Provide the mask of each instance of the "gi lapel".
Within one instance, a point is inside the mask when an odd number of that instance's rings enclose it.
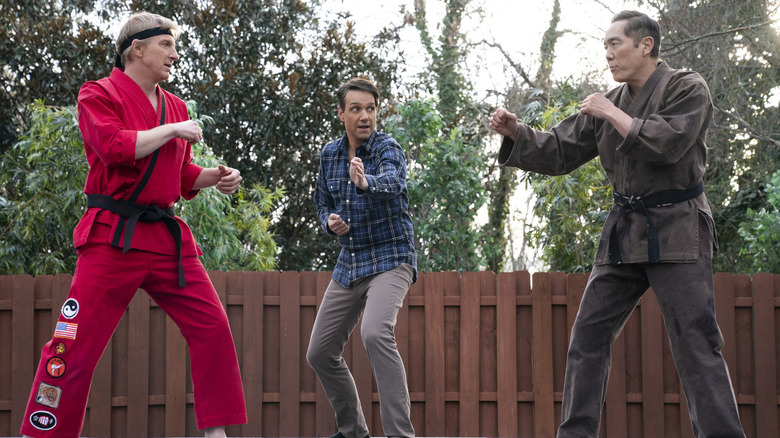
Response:
[[[646,106],[655,89],[669,69],[665,62],[660,62],[655,70],[648,79],[640,91],[635,97],[626,111],[627,114],[632,117],[639,117],[643,108]]]
[[[145,186],[149,179],[155,166],[160,151],[159,147],[153,154],[145,172],[128,201],[135,202]],[[112,245],[119,247],[120,240],[125,226],[126,219],[120,216],[120,218],[112,241]],[[165,99],[162,89],[159,90],[161,101],[161,110],[160,125],[165,124],[165,116],[166,112]]]

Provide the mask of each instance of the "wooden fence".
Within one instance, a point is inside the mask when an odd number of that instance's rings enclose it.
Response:
[[[411,289],[397,319],[397,342],[407,368],[413,421],[418,436],[454,436],[553,437],[558,424],[568,335],[588,276],[553,273],[444,273],[423,274]],[[211,276],[228,313],[243,374],[250,423],[227,428],[228,436],[327,436],[335,432],[333,412],[304,356],[317,307],[331,275],[325,272],[211,272]],[[144,293],[137,293],[95,372],[83,435],[105,437],[203,436],[196,428],[186,346],[177,328]],[[659,308],[652,294],[646,294],[613,347],[613,363],[601,432],[604,437],[692,437],[687,410],[671,356]],[[780,275],[746,275],[716,274],[716,314],[727,344],[723,351],[730,369],[742,418],[748,437],[778,437],[778,374],[780,323]],[[0,436],[17,436],[41,347],[50,337],[69,289],[71,275],[0,277]],[[357,329],[344,353],[356,380],[372,436],[383,436],[376,389]]]

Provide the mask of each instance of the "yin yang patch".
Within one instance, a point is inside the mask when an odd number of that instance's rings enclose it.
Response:
[[[66,300],[62,307],[61,312],[62,316],[68,319],[73,319],[78,314],[79,310],[79,305],[76,299],[71,298]]]

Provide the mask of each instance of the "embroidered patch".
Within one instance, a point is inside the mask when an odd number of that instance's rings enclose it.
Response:
[[[29,419],[31,424],[36,428],[40,430],[49,430],[53,429],[57,425],[57,421],[56,417],[52,414],[48,412],[44,411],[37,411],[32,413]]]
[[[56,328],[54,333],[54,337],[73,339],[76,340],[76,333],[78,324],[65,322],[59,321],[61,322],[57,322]]]
[[[67,319],[73,319],[78,313],[79,309],[79,305],[76,299],[71,298],[66,300],[61,309],[61,314]]]
[[[60,401],[62,390],[58,387],[41,382],[39,386],[36,398],[36,403],[53,408],[53,409],[57,409]]]
[[[55,347],[55,353],[59,355],[60,355],[64,354],[66,350],[66,346],[64,343],[60,342]]]
[[[62,358],[58,357],[52,357],[47,361],[46,368],[47,372],[50,376],[54,378],[58,378],[65,374],[67,367],[65,362]]]

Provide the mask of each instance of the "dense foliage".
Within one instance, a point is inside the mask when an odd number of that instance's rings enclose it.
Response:
[[[113,40],[118,24],[134,11],[148,10],[173,18],[185,30],[177,46],[181,57],[166,88],[200,104],[199,112],[212,116],[204,131],[213,155],[201,150],[202,159],[223,162],[242,170],[245,191],[231,198],[202,192],[203,206],[189,202],[181,211],[199,210],[189,221],[202,230],[202,244],[217,267],[229,266],[237,255],[222,247],[215,220],[244,242],[259,241],[244,258],[247,270],[275,262],[283,270],[331,269],[339,252],[338,241],[322,234],[312,196],[321,146],[344,134],[336,113],[335,89],[346,79],[362,74],[371,77],[381,89],[379,128],[399,137],[408,154],[413,215],[423,269],[460,270],[522,268],[524,263],[507,263],[507,224],[514,191],[519,185],[533,192],[533,219],[524,224],[524,245],[533,245],[549,269],[570,272],[588,270],[610,193],[597,160],[562,178],[539,177],[497,167],[485,121],[490,111],[471,86],[467,56],[479,42],[470,40],[460,26],[475,10],[470,0],[439,0],[445,11],[441,23],[429,23],[425,1],[416,1],[404,24],[377,30],[375,38],[358,38],[349,16],[328,17],[322,13],[319,0],[173,0],[104,0],[26,1],[0,0],[0,151],[4,178],[0,182],[2,263],[21,263],[15,272],[67,272],[71,225],[84,210],[79,188],[62,180],[84,181],[81,159],[67,151],[82,149],[73,136],[73,106],[81,83],[108,75],[113,65]],[[770,174],[780,167],[780,135],[778,131],[780,84],[780,37],[771,20],[780,5],[777,0],[730,1],[642,0],[642,9],[659,18],[663,33],[662,56],[672,67],[696,70],[708,81],[715,105],[715,124],[711,129],[706,190],[714,211],[721,249],[714,260],[717,271],[747,272],[772,270],[770,226],[753,229],[778,211],[772,203]],[[556,82],[552,72],[560,30],[561,3],[557,0],[539,50],[538,70],[533,75],[521,68],[528,63],[507,57],[507,68],[516,79],[512,88],[500,90],[506,107],[520,115],[523,121],[543,129],[576,108],[588,93],[607,90],[584,77]],[[429,66],[414,79],[403,76],[403,53],[397,45],[402,26],[415,26]],[[31,246],[41,250],[35,261],[13,257]],[[50,145],[26,157],[21,151],[34,146],[36,135]],[[51,108],[38,104],[29,112],[27,106],[39,99]],[[50,162],[52,154],[74,162]],[[38,208],[50,214],[34,214]]]
[[[709,84],[715,109],[715,119],[708,136],[709,151],[707,172],[704,178],[708,198],[713,207],[720,248],[714,259],[715,271],[750,272],[773,269],[766,258],[774,249],[768,246],[771,234],[761,233],[765,238],[748,238],[746,233],[759,210],[771,215],[774,210],[764,189],[769,175],[780,166],[780,142],[778,96],[780,92],[780,33],[770,24],[780,4],[775,0],[749,0],[742,2],[723,0],[692,2],[685,0],[654,0],[644,3],[653,9],[649,14],[657,16],[662,32],[661,57],[674,68],[690,69],[699,72]],[[594,257],[600,212],[609,205],[609,191],[597,174],[604,171],[590,163],[566,177],[548,178],[524,175],[537,199],[528,237],[531,244],[542,248],[542,256],[552,270],[570,271],[589,270],[589,265],[581,263]],[[567,81],[549,84],[540,72],[536,83],[531,83],[528,72],[517,70],[516,88],[506,93],[506,105],[520,114],[525,112],[527,123],[544,128],[550,124],[535,122],[538,114],[551,116],[566,108],[575,109],[570,102],[579,102],[592,91],[606,91],[606,87],[588,83],[586,79],[578,83]],[[555,46],[543,41],[541,53],[550,54]],[[564,90],[572,86],[579,90],[572,95]],[[553,31],[558,24],[554,15],[550,25]],[[540,71],[548,65],[542,59]],[[528,115],[526,108],[537,115]]]
[[[385,122],[389,131],[401,144],[410,145],[408,172],[408,185],[410,212],[414,220],[418,265],[420,271],[437,271],[448,270],[475,271],[482,269],[483,261],[479,249],[482,238],[480,231],[472,226],[474,213],[484,205],[486,198],[482,182],[482,159],[464,140],[463,134],[457,129],[444,132],[442,119],[430,101],[410,100],[398,106],[396,113]]]
[[[338,253],[338,241],[322,235],[312,198],[320,148],[344,132],[337,118],[335,92],[341,82],[353,76],[368,75],[383,89],[382,105],[392,112],[394,89],[398,80],[394,60],[388,55],[394,35],[388,30],[370,43],[358,40],[347,17],[336,17],[330,22],[321,22],[317,10],[318,0],[250,0],[202,2],[193,0],[124,2],[108,0],[50,2],[45,0],[18,2],[1,0],[0,49],[2,84],[0,91],[0,152],[10,147],[30,125],[24,108],[34,99],[43,99],[48,105],[72,106],[82,82],[108,75],[113,65],[113,39],[119,23],[132,12],[146,10],[175,19],[184,31],[177,46],[180,58],[166,87],[182,97],[199,102],[201,112],[210,115],[214,121],[205,131],[205,138],[219,159],[241,170],[247,187],[283,188],[286,194],[269,225],[278,245],[278,267],[287,270],[331,268]]]
[[[739,225],[738,234],[745,240],[742,249],[742,254],[748,256],[752,263],[751,267],[753,271],[758,272],[780,273],[780,247],[778,243],[780,239],[780,171],[775,171],[765,190],[767,198],[766,205],[757,211],[749,208],[746,215],[746,220]]]
[[[706,191],[713,210],[721,249],[714,259],[715,271],[753,272],[756,252],[743,251],[744,243],[738,231],[741,223],[750,221],[749,212],[770,208],[769,198],[762,193],[762,185],[767,184],[767,177],[780,167],[780,109],[776,100],[771,102],[769,96],[780,93],[780,34],[770,18],[780,5],[777,0],[746,0],[742,1],[716,0],[692,3],[684,0],[652,1],[658,12],[662,33],[661,56],[674,67],[691,69],[700,73],[708,83],[715,108],[714,125],[709,132],[708,170],[705,176]]]
[[[409,148],[413,163],[410,178],[419,195],[415,199],[418,204],[412,206],[422,258],[431,258],[421,263],[426,269],[447,270],[501,270],[506,242],[504,225],[507,210],[501,187],[493,180],[487,164],[494,158],[486,152],[485,144],[491,137],[484,122],[489,114],[489,108],[475,97],[473,87],[463,68],[469,49],[465,35],[461,28],[471,0],[445,0],[443,21],[435,27],[429,22],[426,2],[415,2],[413,11],[406,19],[415,26],[428,59],[428,69],[420,75],[416,90],[435,94],[435,99],[422,102],[409,102],[398,116],[403,123],[414,125],[416,120],[424,120],[423,126],[410,129]],[[487,206],[488,222],[483,226],[479,225],[482,206]],[[430,29],[440,31],[439,37],[435,40]]]
[[[532,208],[536,221],[529,221],[528,230],[529,245],[539,249],[539,255],[551,270],[567,272],[588,272],[598,246],[599,236],[611,202],[612,191],[603,168],[597,158],[566,175],[552,177],[530,173],[522,173],[521,181],[527,184],[536,197]],[[547,130],[564,118],[577,113],[582,90],[568,81],[555,83],[546,96],[548,100],[544,102],[531,97],[527,104],[517,109],[522,122],[541,130]],[[531,94],[539,94],[538,91],[531,90]]]
[[[48,107],[38,100],[31,108],[30,130],[14,146],[3,154],[0,163],[0,238],[0,274],[50,274],[74,271],[76,262],[76,253],[72,243],[72,231],[87,206],[83,188],[88,168],[74,107]],[[240,188],[235,204],[212,188],[202,190],[193,200],[177,204],[178,212],[189,224],[204,253],[203,262],[207,269],[232,270],[266,270],[275,268],[276,245],[268,231],[269,217],[282,193],[278,191],[270,192],[258,186]],[[216,166],[220,162],[202,141],[194,147],[196,162],[203,166]],[[194,111],[194,103],[188,102],[189,108]]]

